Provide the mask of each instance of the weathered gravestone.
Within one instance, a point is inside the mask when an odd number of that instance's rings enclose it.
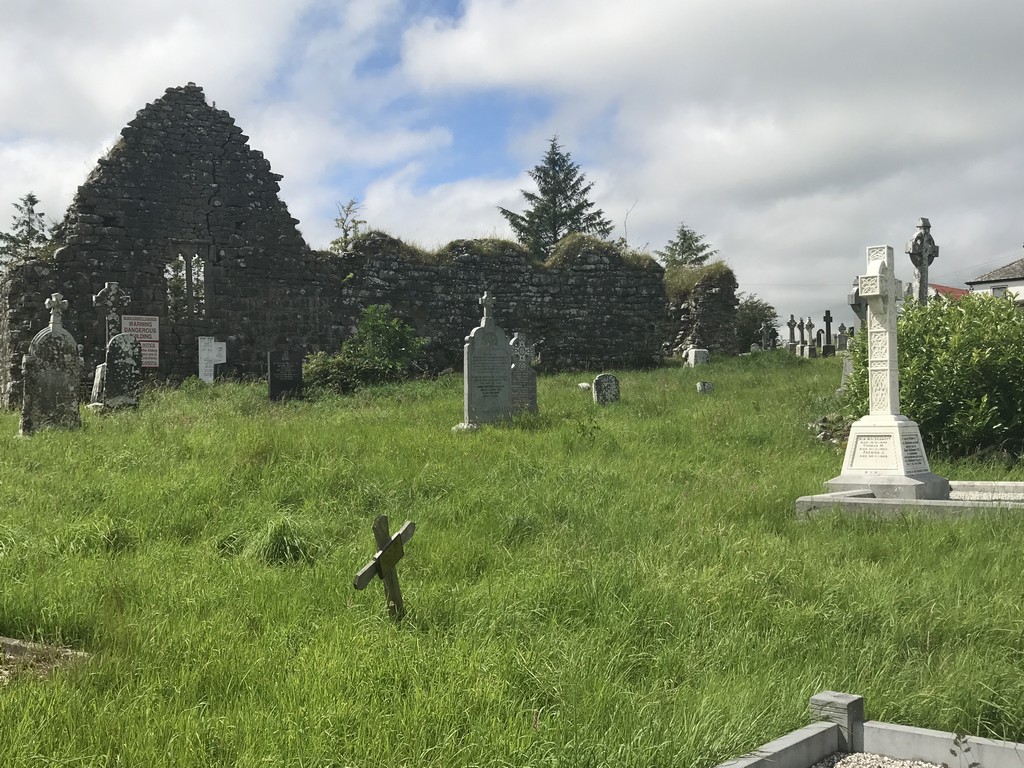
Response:
[[[531,364],[534,357],[535,346],[529,343],[525,334],[516,333],[510,342],[511,364],[511,414],[527,412],[536,414],[538,410],[537,399],[537,376]]]
[[[700,394],[707,394],[713,391],[713,383],[705,381],[701,381],[696,383],[697,392]]]
[[[93,303],[103,318],[104,336],[103,343],[106,356],[107,348],[112,338],[121,333],[122,327],[122,315],[131,302],[129,294],[119,287],[119,282],[106,282],[104,288],[93,296]],[[91,401],[91,406],[103,406],[104,382],[107,368],[105,361],[95,367]]]
[[[841,323],[838,329],[838,333],[836,339],[836,346],[838,352],[847,351],[849,338],[847,334],[847,329],[845,325]]]
[[[802,316],[797,324],[797,328],[799,331],[799,343],[797,347],[797,354],[801,357],[806,357],[806,351],[805,322]]]
[[[692,368],[701,365],[709,363],[710,357],[709,350],[691,347],[686,351],[684,359],[687,366]]]
[[[464,421],[452,428],[456,431],[468,431],[478,429],[481,424],[493,423],[509,418],[511,414],[511,351],[507,337],[491,315],[495,300],[486,291],[480,301],[484,311],[481,325],[471,331],[464,346]]]
[[[867,271],[859,280],[859,294],[867,304],[866,322],[868,361],[869,414],[856,421],[851,428],[841,475],[825,483],[832,492],[868,489],[878,498],[923,499],[948,499],[950,488],[948,480],[931,473],[918,426],[915,422],[900,414],[897,341],[897,302],[903,288],[893,272],[893,249],[887,245],[867,248]]]
[[[287,398],[301,399],[303,395],[304,386],[303,377],[303,365],[304,355],[301,350],[287,350],[269,351],[267,357],[268,389],[269,400],[277,401]]]
[[[832,329],[833,318],[831,314],[830,310],[826,310],[823,319],[825,326],[825,331],[823,343],[821,346],[821,353],[822,357],[830,357],[835,355],[836,347],[833,342]]]
[[[921,217],[917,224],[917,231],[912,239],[907,243],[906,252],[910,258],[915,269],[915,278],[916,298],[921,304],[926,304],[929,298],[928,279],[928,269],[939,254],[939,248],[930,232],[930,219]]]
[[[62,325],[62,313],[69,304],[59,293],[55,293],[44,303],[51,312],[50,325],[36,334],[22,360],[23,395],[19,434],[26,436],[43,429],[78,429],[81,425],[78,388],[82,365],[77,343]]]
[[[845,394],[847,384],[853,372],[852,359],[849,353],[843,355],[843,362],[840,385],[836,392],[837,395],[841,395]]]
[[[98,399],[94,397],[94,403],[100,403],[106,409],[114,409],[138,406],[142,391],[142,345],[132,334],[122,333],[112,337],[107,345],[101,389]]]
[[[805,327],[807,335],[807,343],[805,347],[805,356],[808,358],[812,358],[816,359],[818,357],[817,346],[817,340],[813,330],[815,326],[812,319],[808,318],[805,323]]]
[[[787,345],[787,349],[790,353],[795,354],[797,353],[797,345],[795,337],[795,328],[798,326],[792,313],[789,320],[786,324],[789,331],[789,337]]]
[[[618,379],[612,374],[608,373],[602,373],[595,378],[592,385],[592,393],[594,402],[599,405],[606,405],[619,402],[620,398],[620,388]]]

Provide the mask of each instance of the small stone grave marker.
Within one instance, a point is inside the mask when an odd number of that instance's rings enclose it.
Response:
[[[709,363],[710,359],[710,352],[706,349],[700,349],[691,347],[686,353],[685,359],[687,366],[692,368],[701,365]]]
[[[525,334],[516,333],[510,342],[511,360],[511,410],[513,414],[525,412],[534,414],[538,413],[537,396],[537,376],[532,366],[532,362],[534,355],[534,345],[529,343]]]
[[[383,581],[385,595],[390,616],[394,619],[401,619],[405,612],[396,569],[397,563],[404,555],[404,545],[412,539],[415,531],[415,523],[407,520],[394,536],[389,535],[389,523],[386,515],[380,515],[375,519],[372,528],[378,550],[371,560],[356,573],[353,584],[356,590],[362,590],[375,578],[379,577]]]
[[[619,402],[620,398],[620,387],[618,379],[612,374],[608,373],[601,373],[594,379],[592,387],[593,400],[598,405],[606,405]]]
[[[77,343],[62,325],[62,314],[69,304],[59,293],[55,293],[44,304],[51,312],[50,325],[36,334],[22,360],[23,398],[19,434],[28,435],[42,429],[78,429],[81,425],[79,406],[78,386],[82,365]]]
[[[267,359],[268,381],[268,393],[270,401],[276,401],[287,398],[302,398],[304,389],[303,374],[303,353],[298,350],[286,350],[268,352]]]
[[[705,381],[700,381],[696,383],[697,392],[700,394],[707,394],[713,391],[713,386],[711,382]]]

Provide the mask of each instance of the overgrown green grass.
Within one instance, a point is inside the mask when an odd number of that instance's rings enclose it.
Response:
[[[223,385],[148,393],[140,411],[86,419],[82,431],[16,439],[17,415],[0,414],[0,634],[67,644],[91,653],[90,660],[41,680],[24,674],[0,691],[0,764],[99,766],[711,766],[805,723],[808,696],[824,688],[864,694],[870,717],[1024,741],[1024,521],[1009,515],[951,522],[794,519],[794,500],[839,473],[842,447],[817,443],[806,424],[825,411],[840,377],[839,364],[771,353],[687,369],[619,373],[623,402],[600,410],[575,385],[594,374],[540,378],[541,414],[469,435],[449,432],[463,415],[459,377],[368,390],[350,398],[269,404],[263,386]],[[355,593],[351,578],[373,553],[372,519],[384,512],[395,529],[407,518],[418,524],[398,571],[409,614],[398,626],[389,621],[379,583]],[[947,476],[1024,480],[1021,470],[932,463]],[[694,382],[713,380],[714,393],[699,397]]]

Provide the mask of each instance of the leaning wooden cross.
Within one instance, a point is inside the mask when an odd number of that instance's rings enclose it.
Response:
[[[399,619],[404,615],[404,607],[396,569],[397,564],[404,554],[404,544],[411,540],[415,531],[415,523],[407,520],[395,535],[390,537],[388,519],[386,515],[380,515],[375,520],[372,527],[378,549],[372,560],[356,573],[354,581],[354,588],[361,591],[376,577],[380,577],[383,582],[389,613],[392,618]]]

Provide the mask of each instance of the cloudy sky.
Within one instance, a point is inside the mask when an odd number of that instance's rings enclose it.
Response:
[[[8,227],[11,203],[32,189],[48,215],[59,219],[77,187],[137,110],[172,86],[194,81],[219,108],[228,110],[283,177],[282,196],[312,247],[324,247],[333,237],[338,204],[357,197],[370,224],[429,248],[456,238],[511,236],[497,206],[520,210],[528,175],[555,134],[594,184],[593,199],[635,247],[656,251],[669,242],[681,222],[706,236],[736,272],[741,289],[770,301],[783,317],[832,313],[849,320],[844,298],[871,245],[892,244],[902,279],[913,276],[904,248],[919,217],[928,216],[941,252],[931,271],[932,281],[954,285],[1024,256],[1024,99],[1019,92],[1024,71],[1024,1],[1012,0],[466,0],[0,0],[0,227]]]

